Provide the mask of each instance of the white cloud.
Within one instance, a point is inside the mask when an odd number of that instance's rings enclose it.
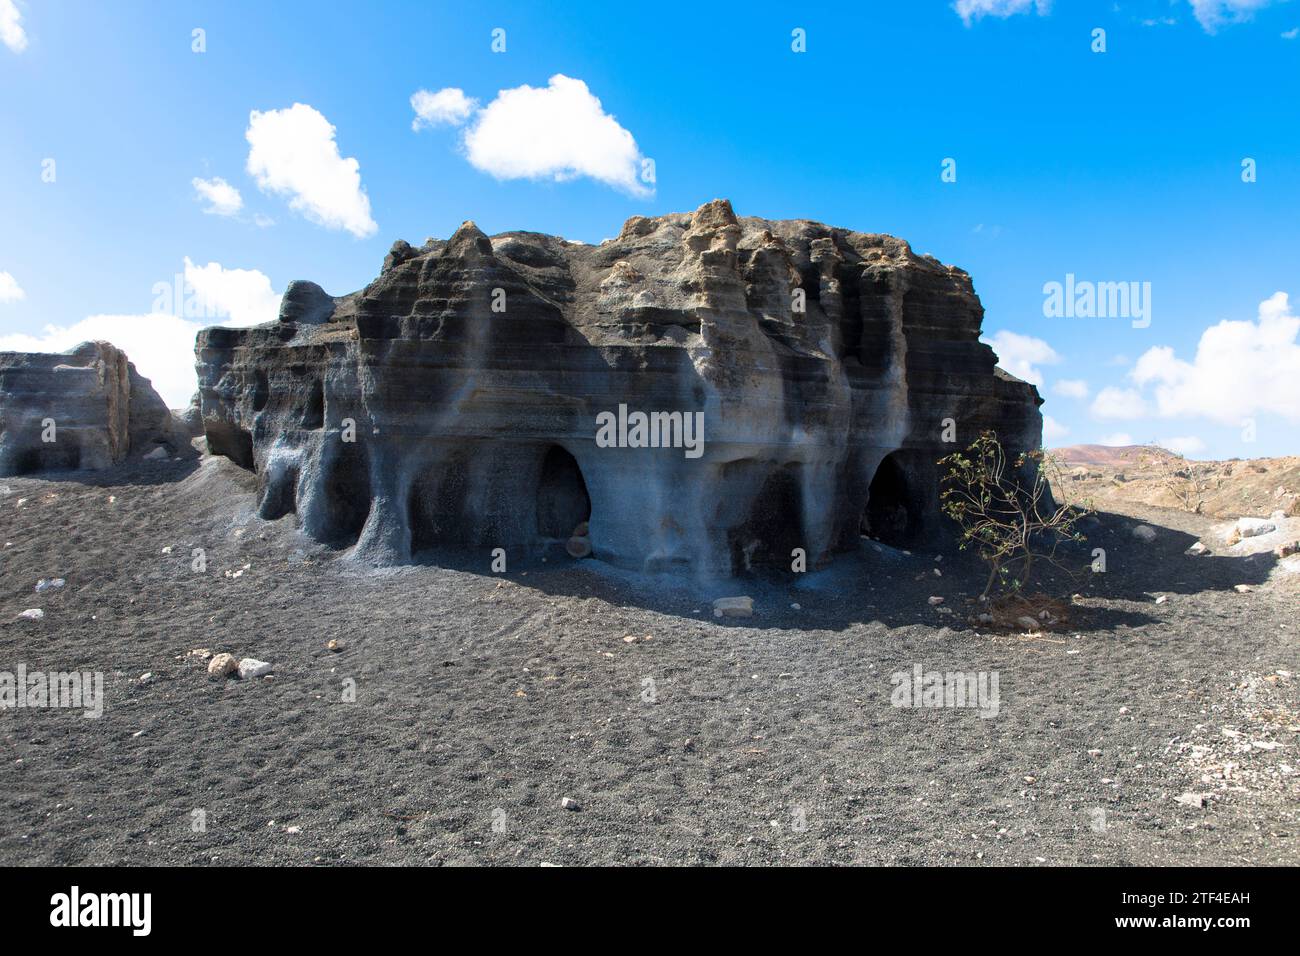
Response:
[[[1050,0],[957,0],[952,6],[966,25],[985,16],[999,17],[1003,18],[1034,10],[1040,15],[1046,15],[1050,10],[1051,5]]]
[[[1101,419],[1138,419],[1148,414],[1147,404],[1139,390],[1108,386],[1098,393],[1091,407],[1091,411],[1094,416]]]
[[[62,352],[88,340],[106,340],[123,350],[141,374],[149,379],[170,408],[184,407],[197,387],[194,365],[194,340],[202,324],[163,313],[137,315],[92,315],[70,326],[47,325],[40,336],[13,334],[0,337],[0,350],[52,352]]]
[[[1125,446],[1134,444],[1133,438],[1130,434],[1122,432],[1119,432],[1101,437],[1097,443],[1104,446]]]
[[[195,177],[192,181],[198,199],[208,204],[205,213],[228,217],[236,215],[243,208],[243,200],[238,190],[221,177],[216,177],[210,180]]]
[[[1300,316],[1291,313],[1286,292],[1278,292],[1260,304],[1257,321],[1223,321],[1205,330],[1200,339],[1194,359],[1190,363],[1176,357],[1172,347],[1153,347],[1141,356],[1130,374],[1138,386],[1153,385],[1157,409],[1163,417],[1203,417],[1222,424],[1239,425],[1243,419],[1259,414],[1276,414],[1292,422],[1300,422]]]
[[[13,0],[0,0],[0,39],[13,53],[22,53],[28,45],[28,39],[25,31],[21,23],[21,14]]]
[[[1181,436],[1160,439],[1157,444],[1166,449],[1175,453],[1190,457],[1205,450],[1206,444],[1201,438],[1194,436]]]
[[[654,192],[637,178],[643,158],[631,133],[608,114],[583,81],[556,73],[545,88],[524,86],[500,91],[493,101],[477,112],[463,139],[466,156],[472,166],[499,179],[550,179],[564,181],[586,176],[636,196],[649,196]]]
[[[202,315],[205,310],[214,317],[197,319],[173,314],[164,308],[149,314],[95,314],[68,326],[47,325],[39,335],[15,334],[0,336],[0,350],[61,352],[89,340],[107,340],[124,351],[142,375],[149,379],[170,408],[185,407],[197,387],[194,348],[197,331],[209,325],[246,326],[276,318],[279,297],[271,291],[269,279],[257,270],[224,269],[216,262],[199,268],[185,259],[185,281],[192,286],[192,295],[181,308],[186,316]],[[170,306],[175,304],[171,295],[161,297]],[[224,322],[218,316],[229,315]]]
[[[1069,428],[1048,415],[1044,415],[1043,420],[1042,437],[1044,442],[1053,442],[1066,436],[1071,432]]]
[[[347,230],[359,238],[369,237],[379,230],[371,215],[369,198],[362,187],[358,161],[354,158],[342,158],[335,140],[336,128],[319,112],[307,104],[296,103],[288,109],[251,112],[246,137],[250,147],[246,168],[261,190],[289,197],[289,205],[311,221],[328,228]]]
[[[192,291],[198,306],[207,316],[228,317],[221,324],[234,327],[244,327],[276,320],[282,293],[273,291],[269,277],[257,270],[226,269],[216,262],[210,262],[205,266],[197,266],[186,256],[184,276],[187,285]]]
[[[1189,0],[1196,18],[1206,32],[1213,33],[1222,25],[1245,21],[1251,19],[1255,11],[1265,8],[1271,5],[1276,0]]]
[[[1065,379],[1058,379],[1052,387],[1054,393],[1063,397],[1078,399],[1087,399],[1089,392],[1089,386],[1085,380]]]
[[[991,346],[998,356],[998,364],[1004,369],[1017,377],[1037,386],[1043,386],[1043,374],[1037,366],[1041,364],[1055,364],[1061,361],[1060,356],[1043,340],[1005,330],[1001,330],[990,337],[985,337],[980,340]]]
[[[1282,38],[1288,40],[1293,40],[1300,36],[1300,26],[1283,32],[1281,35]]]
[[[25,299],[26,293],[20,286],[15,278],[7,271],[0,271],[0,304],[7,304]]]
[[[465,95],[462,89],[452,87],[442,89],[434,93],[421,89],[411,96],[410,102],[416,116],[412,123],[412,129],[417,131],[424,127],[430,127],[443,124],[457,126],[464,124],[478,107],[478,101]]]

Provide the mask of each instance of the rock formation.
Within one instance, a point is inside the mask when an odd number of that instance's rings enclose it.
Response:
[[[124,353],[107,342],[85,342],[64,353],[0,352],[0,476],[73,469],[103,470],[134,454],[146,454],[161,446],[171,455],[190,451],[189,441],[147,379],[141,377]]]
[[[862,532],[896,543],[923,538],[940,522],[937,460],[992,427],[1012,452],[1039,447],[1041,427],[1037,390],[995,368],[996,356],[978,340],[983,311],[967,273],[913,252],[903,240],[807,222],[737,217],[721,199],[690,213],[628,219],[618,237],[593,246],[526,231],[487,236],[468,221],[447,241],[395,242],[376,281],[337,299],[309,281],[288,286],[277,322],[244,329],[206,328],[196,342],[202,416],[209,447],[259,474],[262,516],[273,520],[294,511],[306,532],[376,564],[402,563],[425,548],[496,549],[519,555],[562,547],[631,568],[725,575],[763,564],[789,569],[802,548],[809,569],[858,543]]]

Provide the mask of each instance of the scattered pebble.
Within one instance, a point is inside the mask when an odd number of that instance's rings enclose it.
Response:
[[[936,606],[940,605],[944,603],[944,598],[941,596],[930,596],[928,599],[928,603],[932,606]]]
[[[18,616],[19,619],[34,620],[42,620],[45,615],[43,609],[37,608],[23,610]]]
[[[36,592],[40,593],[49,590],[63,588],[66,582],[65,579],[61,578],[44,579],[40,579],[37,583],[35,587]]]
[[[1149,543],[1155,540],[1157,536],[1155,529],[1148,525],[1144,524],[1139,524],[1132,529],[1132,535],[1141,541]]]
[[[581,804],[576,800],[567,796],[561,799],[561,808],[575,812],[581,810]]]
[[[1208,799],[1208,795],[1202,793],[1186,792],[1174,798],[1177,803],[1187,806],[1199,809],[1204,808]]]
[[[332,639],[328,641],[326,646],[329,651],[339,653],[344,647],[343,642],[337,639]]]

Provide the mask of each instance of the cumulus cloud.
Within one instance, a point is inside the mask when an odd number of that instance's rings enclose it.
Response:
[[[652,195],[654,190],[640,180],[643,158],[632,134],[607,112],[583,81],[556,73],[542,89],[526,85],[499,91],[494,99],[480,110],[456,88],[444,89],[433,95],[421,90],[411,98],[417,114],[412,126],[417,129],[425,122],[467,123],[462,135],[462,146],[467,159],[474,168],[503,180],[520,179],[567,181],[586,176],[640,198]],[[421,107],[431,111],[427,121]]]
[[[1013,15],[1035,10],[1040,15],[1045,15],[1050,12],[1051,0],[958,0],[952,6],[968,27],[974,21],[986,16],[1005,18]]]
[[[222,324],[235,327],[245,327],[275,320],[278,315],[281,294],[273,290],[269,277],[257,270],[227,269],[216,262],[210,262],[205,266],[197,266],[187,256],[184,261],[184,276],[187,287],[191,290],[198,306],[204,315],[227,318]]]
[[[70,326],[47,325],[40,335],[13,334],[0,337],[0,350],[62,352],[88,340],[106,340],[123,350],[141,374],[150,380],[170,408],[184,407],[197,387],[194,365],[194,339],[202,324],[164,313],[132,315],[92,315]]]
[[[1130,374],[1137,386],[1153,386],[1157,411],[1163,417],[1201,417],[1224,424],[1239,425],[1243,419],[1260,414],[1274,414],[1292,422],[1300,422],[1300,317],[1292,313],[1286,292],[1278,292],[1260,304],[1257,321],[1223,321],[1203,332],[1192,361],[1180,360],[1169,346],[1152,347],[1139,358]]]
[[[1117,432],[1102,437],[1098,440],[1098,444],[1105,446],[1117,447],[1135,444],[1130,434],[1122,432]]]
[[[1215,33],[1220,26],[1251,19],[1254,13],[1273,4],[1277,0],[1189,0],[1195,17],[1207,33]]]
[[[1044,340],[1002,329],[990,337],[980,339],[992,347],[997,355],[999,366],[1017,377],[1037,386],[1043,386],[1043,374],[1037,366],[1043,364],[1055,364],[1061,361],[1060,356]]]
[[[443,125],[459,126],[466,122],[478,106],[478,100],[467,97],[460,88],[445,88],[435,92],[420,90],[411,96],[410,103],[416,115],[412,122],[412,129],[417,131],[424,127]]]
[[[209,325],[246,326],[276,318],[279,296],[271,291],[269,278],[256,270],[224,269],[217,262],[200,267],[185,259],[183,301],[178,303],[167,282],[154,287],[155,311],[147,314],[95,314],[68,326],[47,325],[39,335],[15,334],[0,336],[0,350],[61,352],[89,340],[106,340],[124,351],[142,375],[149,379],[170,408],[185,407],[197,386],[194,349],[197,331]]]
[[[22,300],[26,297],[26,293],[20,286],[15,278],[8,271],[0,271],[0,304],[6,304]]]
[[[1078,399],[1086,399],[1090,391],[1086,380],[1076,379],[1058,379],[1052,387],[1054,393],[1063,397]]]
[[[361,182],[359,162],[354,158],[342,158],[335,138],[336,129],[322,114],[309,105],[296,103],[288,109],[251,112],[246,137],[250,147],[246,167],[262,191],[288,197],[290,207],[311,221],[328,228],[346,230],[359,238],[369,237],[379,230],[371,216],[370,202]]]
[[[1094,416],[1101,419],[1113,419],[1130,420],[1140,418],[1148,414],[1147,404],[1139,390],[1109,386],[1101,390],[1092,403],[1091,411]]]
[[[1053,442],[1065,437],[1069,434],[1070,429],[1053,418],[1049,415],[1044,415],[1043,420],[1042,437],[1044,442]]]
[[[236,215],[243,207],[242,197],[238,190],[221,177],[216,177],[210,180],[195,177],[191,182],[198,199],[206,203],[205,213],[228,217]]]
[[[21,14],[13,0],[0,0],[0,39],[13,53],[22,53],[28,45],[27,35],[21,23]]]
[[[1181,436],[1160,439],[1157,444],[1168,450],[1184,456],[1190,457],[1205,450],[1206,444],[1202,439],[1196,436]]]

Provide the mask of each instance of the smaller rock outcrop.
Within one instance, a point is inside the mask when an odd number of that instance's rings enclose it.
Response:
[[[85,342],[64,353],[0,352],[0,477],[73,469],[98,470],[108,468],[133,455],[144,455],[163,447],[171,456],[191,451],[188,436],[147,379],[140,375],[121,350],[106,342]]]

